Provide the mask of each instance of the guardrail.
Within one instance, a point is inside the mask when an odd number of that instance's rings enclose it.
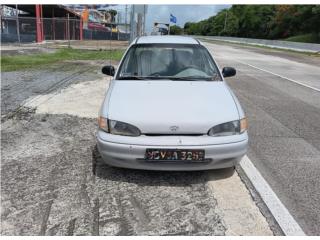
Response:
[[[251,45],[265,46],[268,47],[281,49],[292,50],[301,52],[320,53],[320,44],[306,43],[295,42],[276,40],[257,39],[247,38],[228,37],[216,36],[193,36],[200,39],[202,39],[220,41],[228,42],[233,43],[239,43]]]

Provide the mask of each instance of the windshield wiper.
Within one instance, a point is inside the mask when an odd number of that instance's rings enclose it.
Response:
[[[155,80],[160,79],[167,79],[167,77],[163,77],[147,76],[121,76],[123,77],[119,77],[118,80],[148,80],[153,79],[151,80],[157,79]]]
[[[185,77],[168,77],[167,79],[174,81],[199,81],[195,78]]]
[[[174,81],[214,81],[212,77],[168,77],[167,79]]]
[[[121,76],[123,77],[119,77],[118,80],[146,80],[147,78],[148,77],[136,76]]]

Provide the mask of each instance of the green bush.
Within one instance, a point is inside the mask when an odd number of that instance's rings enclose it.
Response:
[[[320,36],[316,34],[302,34],[304,35],[299,35],[290,37],[286,39],[283,40],[294,42],[298,42],[311,43],[320,43]]]

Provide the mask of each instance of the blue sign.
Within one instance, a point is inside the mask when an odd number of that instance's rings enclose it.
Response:
[[[171,14],[170,15],[170,22],[176,23],[177,22],[177,18]]]

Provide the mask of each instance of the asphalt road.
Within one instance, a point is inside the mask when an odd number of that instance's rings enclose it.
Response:
[[[298,223],[308,235],[320,235],[320,229],[320,148],[320,91],[316,91],[320,88],[320,58],[294,53],[251,47],[247,47],[231,44],[210,42],[206,44],[220,66],[234,66],[237,70],[237,76],[226,80],[239,99],[249,120],[249,128],[250,144],[248,156]]]

